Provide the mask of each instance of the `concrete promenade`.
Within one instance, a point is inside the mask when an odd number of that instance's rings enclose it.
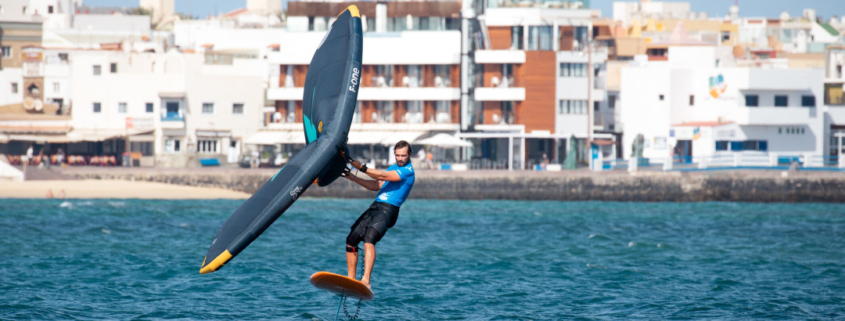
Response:
[[[701,201],[782,202],[845,202],[845,173],[834,171],[809,171],[787,172],[779,170],[738,170],[687,172],[640,172],[633,175],[623,171],[611,171],[594,173],[584,170],[553,172],[519,171],[472,171],[460,172],[419,170],[412,196],[418,199],[481,199],[587,201],[665,201],[676,202]],[[221,188],[252,194],[276,173],[278,169],[208,168],[122,168],[81,167],[77,168],[52,168],[49,174],[27,171],[31,180],[43,176],[47,179],[89,179],[143,181],[202,187]],[[304,195],[312,197],[372,198],[376,195],[344,179],[340,179],[327,187],[311,186]]]

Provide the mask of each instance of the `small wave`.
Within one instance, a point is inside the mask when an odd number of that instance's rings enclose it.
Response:
[[[65,201],[60,204],[61,209],[62,208],[72,208],[73,206],[73,204],[72,203],[68,201]]]
[[[192,226],[188,223],[183,223],[178,226],[182,227],[187,227]]]
[[[101,232],[104,234],[111,234],[113,233],[109,230],[105,228],[101,229]]]
[[[532,213],[536,216],[542,216],[543,214],[539,212],[534,212]]]
[[[591,239],[607,240],[611,238],[599,233],[592,233],[594,234],[590,234],[588,238]]]
[[[627,246],[629,247],[633,247],[638,243],[636,243],[632,241],[630,241]]]
[[[116,202],[111,201],[107,202],[110,206],[117,207],[123,207],[125,206],[125,202]]]
[[[662,248],[666,246],[667,245],[662,244],[664,243],[659,243],[656,245],[658,248]]]

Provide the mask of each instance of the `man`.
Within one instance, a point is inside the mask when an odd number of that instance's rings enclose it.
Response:
[[[351,175],[345,175],[346,178],[369,190],[380,192],[371,206],[361,215],[351,227],[351,231],[347,238],[346,255],[348,270],[348,278],[356,279],[356,269],[358,258],[358,244],[363,240],[365,244],[365,269],[361,281],[370,288],[370,278],[376,255],[375,245],[396,222],[398,217],[400,207],[407,198],[413,186],[415,179],[414,171],[410,161],[412,150],[410,144],[403,140],[395,145],[394,152],[396,163],[384,171],[369,168],[357,161],[351,160],[350,164],[361,172],[373,178],[373,180],[364,179]]]

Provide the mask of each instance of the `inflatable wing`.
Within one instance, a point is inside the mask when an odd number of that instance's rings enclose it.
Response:
[[[362,45],[362,33],[360,16],[357,7],[352,5],[338,16],[312,58],[306,78],[303,101],[303,121],[307,145],[226,220],[218,232],[208,251],[200,271],[203,274],[216,271],[249,245],[289,208],[296,199],[315,181],[321,186],[325,186],[339,177],[347,163],[340,154],[345,145],[356,105],[361,73]]]

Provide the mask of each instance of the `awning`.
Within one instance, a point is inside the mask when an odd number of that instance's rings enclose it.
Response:
[[[382,141],[382,145],[389,146],[393,146],[398,142],[402,140],[409,142],[409,143],[414,141],[418,138],[427,133],[420,131],[403,131],[401,132],[394,132],[384,140]]]
[[[3,134],[0,134],[0,143],[7,143],[9,140],[8,136]]]
[[[81,141],[81,139],[75,138],[71,138],[65,135],[9,135],[8,138],[9,141],[29,141],[37,143],[68,143]]]
[[[377,145],[388,139],[394,132],[380,131],[350,131],[348,138],[347,145]]]
[[[303,131],[258,131],[244,140],[243,144],[264,145],[289,144],[305,144],[305,137]]]
[[[79,141],[84,141],[95,142],[129,136],[148,133],[149,133],[155,130],[151,129],[78,129],[74,129],[67,134],[67,139],[74,142]]]

